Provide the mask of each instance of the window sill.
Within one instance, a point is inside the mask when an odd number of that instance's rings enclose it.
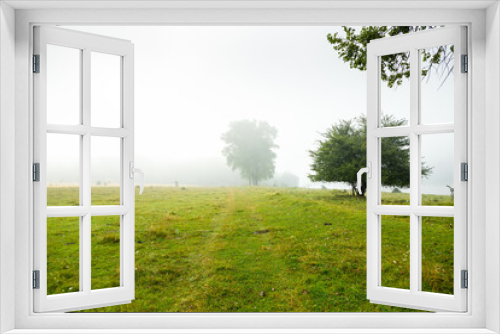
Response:
[[[486,329],[393,329],[255,329],[251,330],[245,329],[207,329],[203,330],[199,329],[145,329],[141,330],[137,329],[123,330],[106,330],[56,329],[52,330],[48,329],[25,329],[21,330],[10,330],[4,334],[95,334],[234,334],[303,334],[383,334],[439,334],[479,334],[496,333]]]

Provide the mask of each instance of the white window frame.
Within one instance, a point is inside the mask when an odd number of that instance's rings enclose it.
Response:
[[[193,2],[190,9],[169,8],[136,10],[123,8],[114,10],[84,9],[82,3],[75,5],[82,9],[55,9],[63,5],[52,2],[11,2],[0,4],[0,68],[2,72],[0,79],[1,116],[4,123],[0,125],[0,146],[0,181],[4,181],[0,194],[1,221],[0,276],[0,319],[4,320],[1,330],[16,329],[16,333],[23,333],[25,329],[62,329],[67,333],[75,329],[92,329],[96,333],[104,331],[97,329],[168,328],[225,329],[232,332],[252,328],[268,329],[281,332],[285,329],[302,328],[301,332],[328,332],[350,328],[350,333],[361,332],[410,332],[410,328],[419,328],[421,332],[451,332],[455,331],[485,333],[500,331],[500,270],[499,259],[500,230],[498,226],[500,215],[499,135],[500,79],[500,13],[497,2],[436,2],[410,3],[405,10],[401,2],[390,4],[383,1],[371,1],[368,10],[365,3],[333,2],[319,5],[314,2],[283,2],[282,7],[266,8],[266,4],[245,5],[217,4],[210,5]],[[124,25],[143,24],[174,25],[398,25],[460,24],[469,26],[469,75],[468,80],[470,173],[469,190],[469,241],[468,245],[470,278],[468,293],[469,307],[467,313],[405,314],[350,313],[230,314],[34,314],[31,289],[33,208],[32,201],[33,188],[29,177],[31,168],[33,123],[32,116],[32,76],[29,72],[32,50],[32,27],[36,24],[92,25],[105,24]],[[11,225],[12,212],[8,210],[10,189],[15,195],[15,226]],[[47,6],[54,10],[15,10],[15,25],[12,19],[13,10],[8,5],[36,8]],[[15,127],[15,143],[4,141],[14,136],[7,130],[1,132],[9,124]],[[4,158],[15,157],[15,182],[9,182],[14,170],[12,164]],[[15,31],[15,74],[10,69],[13,65],[13,31]],[[88,6],[107,6],[92,1],[84,2]],[[127,1],[110,5],[115,7],[126,6]],[[15,79],[15,88],[10,85],[8,79]],[[7,284],[15,282],[15,291]],[[15,92],[15,111],[12,97]],[[486,171],[490,175],[486,183]],[[400,9],[389,9],[396,5]]]
[[[467,290],[461,287],[461,270],[467,270],[467,182],[461,180],[460,165],[467,162],[467,133],[466,126],[467,104],[467,73],[461,73],[461,55],[467,55],[466,28],[462,26],[453,26],[375,40],[369,43],[367,49],[367,162],[371,172],[367,180],[367,226],[367,297],[373,303],[429,310],[434,310],[464,312],[467,308]],[[421,124],[421,74],[421,50],[442,45],[453,45],[455,50],[453,83],[454,87],[454,122],[446,124]],[[454,259],[453,263],[454,277],[454,291],[452,295],[422,291],[422,220],[424,216],[433,217],[454,217]],[[453,165],[454,206],[426,206],[421,204],[421,135],[453,133],[454,160]],[[410,106],[409,122],[406,126],[390,127],[381,127],[382,116],[380,86],[385,84],[381,79],[381,56],[409,51],[410,71],[410,97],[408,102]],[[409,289],[402,289],[383,286],[382,259],[381,245],[382,239],[382,220],[384,215],[393,216],[408,216],[410,235],[409,241],[410,255]],[[409,138],[410,162],[410,205],[383,205],[381,200],[382,186],[381,180],[382,166],[381,154],[383,138],[403,136]]]
[[[39,163],[40,169],[39,181],[33,184],[34,202],[34,269],[39,271],[40,288],[34,290],[34,308],[35,312],[70,311],[128,303],[134,298],[135,284],[134,258],[135,254],[135,204],[134,181],[131,177],[134,155],[134,47],[130,41],[54,27],[36,26],[34,30],[34,53],[39,56],[39,73],[33,76],[34,90],[34,162]],[[80,109],[81,124],[73,125],[47,124],[47,45],[55,45],[72,48],[80,53],[81,86],[79,87],[81,96]],[[51,295],[47,295],[47,221],[48,217],[77,217],[79,221],[79,291]],[[80,167],[80,205],[68,207],[47,206],[47,183],[46,179],[47,155],[47,137],[48,133],[79,135],[80,141],[79,159]],[[91,52],[98,52],[116,56],[120,64],[120,128],[106,128],[92,126],[91,115]],[[120,286],[93,290],[91,286],[91,224],[93,216],[119,216],[120,226],[120,249],[119,254]],[[91,138],[113,137],[120,141],[118,154],[120,162],[120,205],[91,205]]]

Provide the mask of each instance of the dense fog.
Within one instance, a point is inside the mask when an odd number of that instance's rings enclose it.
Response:
[[[230,169],[222,152],[226,144],[221,138],[232,122],[244,120],[264,121],[276,129],[275,167],[274,176],[259,183],[273,186],[348,188],[343,183],[312,183],[309,178],[311,161],[309,150],[315,149],[322,133],[339,120],[350,119],[366,114],[366,73],[353,69],[341,60],[326,38],[326,34],[341,31],[341,27],[200,27],[66,27],[108,36],[131,40],[135,47],[135,166],[144,170],[147,184],[201,186],[235,186],[248,184],[239,171]],[[426,182],[430,193],[448,194],[448,189],[443,185],[453,183],[451,170],[448,163],[453,157],[452,140],[445,140],[438,144],[426,147],[425,158],[430,166],[439,166]],[[69,147],[66,140],[53,140],[52,156],[48,158],[48,182],[53,185],[74,183],[78,162],[68,158],[65,153],[78,148]],[[120,176],[116,145],[94,145],[92,179],[93,184],[117,184]],[[409,89],[407,83],[395,89],[384,89],[382,107],[387,112],[403,118],[408,103]],[[95,62],[93,72],[105,75],[109,69],[109,64]],[[444,84],[438,94],[452,94],[453,84]],[[436,105],[436,111],[444,106]]]

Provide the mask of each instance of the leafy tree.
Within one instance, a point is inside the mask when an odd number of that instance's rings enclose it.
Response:
[[[350,64],[350,68],[366,71],[367,63],[367,45],[370,41],[388,36],[393,36],[430,29],[438,28],[438,26],[364,26],[357,34],[353,27],[343,26],[345,37],[340,37],[338,32],[327,35],[327,40],[333,45],[333,49],[338,52],[338,57],[345,62]],[[427,49],[421,51],[423,64],[422,73],[422,77],[430,78],[432,72],[436,72],[442,79],[443,83],[453,71],[454,48],[452,44],[451,46],[440,46]],[[410,54],[408,52],[382,56],[381,59],[381,80],[387,83],[388,87],[402,84],[404,78],[409,78],[410,74]]]
[[[357,175],[358,170],[366,166],[366,120],[365,116],[348,120],[342,120],[335,124],[322,135],[324,139],[319,141],[319,147],[315,150],[310,150],[309,153],[313,160],[311,167],[314,174],[309,175],[310,180],[314,182],[322,181],[329,182],[342,182],[350,185],[353,195],[360,195],[356,189]],[[410,162],[409,137],[388,137],[382,139],[382,151],[381,166],[382,172],[381,179],[382,185],[403,188],[408,187],[410,183]],[[405,124],[406,120],[397,120],[390,116],[384,116],[381,121],[383,126],[401,126]],[[432,169],[422,162],[422,176],[428,176],[432,173]],[[366,188],[366,179],[364,175],[362,182],[362,191],[364,195]]]
[[[274,176],[276,153],[272,150],[279,147],[274,142],[277,135],[277,129],[270,125],[265,121],[245,120],[233,122],[229,125],[229,130],[220,137],[227,144],[221,153],[226,157],[227,165],[231,167],[233,171],[239,170],[242,177],[248,180],[250,185],[257,185],[259,181],[268,179]]]

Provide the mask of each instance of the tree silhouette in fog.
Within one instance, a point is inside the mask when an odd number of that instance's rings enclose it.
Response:
[[[221,153],[226,157],[227,164],[233,170],[239,170],[243,178],[249,181],[249,185],[258,185],[259,181],[265,180],[273,177],[275,170],[275,163],[276,153],[272,150],[279,147],[274,142],[277,136],[277,129],[264,121],[248,120],[242,120],[230,123],[228,131],[223,134],[220,138],[227,144]]]

